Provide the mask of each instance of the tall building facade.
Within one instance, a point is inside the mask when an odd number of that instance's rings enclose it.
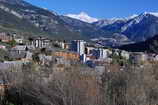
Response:
[[[100,48],[99,50],[98,48],[99,53],[99,57],[100,59],[104,59],[108,57],[108,53],[106,49],[104,49]]]
[[[85,44],[86,42],[82,40],[75,40],[71,42],[71,51],[77,52],[77,53],[81,55],[85,54]]]

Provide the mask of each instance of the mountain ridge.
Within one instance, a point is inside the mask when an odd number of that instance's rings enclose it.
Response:
[[[135,15],[125,18],[116,18],[101,20],[98,21],[93,23],[89,23],[76,19],[61,15],[59,15],[49,10],[34,6],[22,0],[0,0],[0,9],[8,13],[13,15],[20,20],[21,19],[31,25],[29,26],[35,27],[32,29],[37,29],[35,33],[44,33],[44,34],[57,39],[66,39],[70,40],[75,39],[82,39],[89,40],[93,38],[97,38],[101,37],[106,38],[115,38],[114,35],[123,35],[133,42],[138,42],[146,40],[152,37],[156,34],[158,34],[158,29],[157,31],[158,25],[158,13],[150,12],[146,12],[139,15]],[[80,14],[84,16],[87,15],[88,17],[88,14],[84,13]],[[15,28],[20,31],[22,29],[17,29],[18,27]],[[24,22],[21,22],[21,26],[22,24]],[[16,23],[14,23],[15,25],[16,27]]]
[[[8,0],[1,0],[0,3],[0,7],[2,7],[1,9],[5,10],[4,11],[9,13],[19,18],[26,20],[30,25],[34,25],[36,28],[40,29],[39,33],[41,33],[42,32],[47,34],[48,35],[57,39],[76,39],[74,38],[79,39],[81,37],[80,33],[78,33],[68,29],[67,26],[66,27],[64,23],[58,16],[47,10],[45,10],[41,8],[34,6],[22,0],[20,0],[17,2],[11,3],[14,1]]]
[[[145,12],[137,16],[136,14],[134,17],[133,17],[127,20],[128,19],[123,19],[117,20],[113,22],[109,22],[108,20],[100,21],[93,23],[93,24],[98,26],[99,24],[100,28],[100,29],[107,30],[112,31],[110,32],[115,32],[126,35],[128,38],[134,41],[138,42],[147,40],[147,39],[152,37],[156,34],[158,34],[157,27],[158,29],[158,13],[156,12]]]

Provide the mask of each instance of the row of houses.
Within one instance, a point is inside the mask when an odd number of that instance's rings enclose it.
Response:
[[[14,39],[19,45],[14,46],[13,48],[9,49],[9,56],[15,59],[19,59],[18,60],[22,58],[29,59],[30,59],[31,61],[33,52],[32,54],[30,51],[31,50],[46,48],[51,48],[53,44],[54,43],[63,49],[65,49],[68,51],[59,51],[55,52],[53,56],[58,56],[68,59],[80,61],[83,63],[95,62],[106,62],[110,63],[113,59],[112,60],[112,55],[120,56],[127,60],[131,59],[132,60],[135,62],[139,62],[147,60],[152,60],[156,61],[158,60],[158,56],[156,55],[148,55],[144,53],[136,53],[138,52],[133,53],[116,49],[110,50],[112,49],[104,48],[105,47],[90,44],[83,40],[74,40],[68,43],[65,42],[67,41],[53,41],[48,38],[44,37],[34,37],[27,39],[26,39],[23,37],[17,37],[17,35],[15,34],[9,35],[11,34],[4,33],[0,33],[0,39],[6,42]],[[0,45],[0,49],[5,49],[7,48],[3,45]],[[95,63],[97,64],[99,63]]]
[[[1,32],[0,35],[0,40],[3,42],[8,42],[14,39],[14,34],[7,33],[5,32]]]
[[[113,56],[118,56],[126,60],[133,61],[131,62],[138,64],[147,61],[158,61],[158,55],[156,54],[148,54],[141,52],[128,52],[123,50],[115,49],[110,49],[99,46],[91,45],[83,40],[75,40],[68,43],[64,42],[60,42],[59,46],[60,45],[61,45],[60,47],[64,49],[68,49],[72,56],[75,53],[77,55],[77,59],[81,60],[80,61],[89,65],[90,64],[94,64],[92,65],[98,64],[96,65],[100,64],[98,63],[99,61],[101,65],[102,62],[106,62],[109,63],[113,61],[112,55]],[[62,56],[66,58],[70,58],[68,53],[66,52],[57,52],[62,54],[58,54],[56,55],[61,56]],[[66,46],[68,47],[63,47]],[[65,54],[62,53],[67,53]]]
[[[15,40],[17,44],[24,44],[29,46],[33,46],[35,48],[42,48],[49,47],[51,43],[51,40],[49,38],[41,37],[35,37],[29,38],[27,39],[20,35],[18,35],[15,33],[11,33],[1,32],[0,35],[0,40],[3,42],[9,42],[13,40]]]
[[[101,63],[101,61],[105,62],[106,60],[111,61],[111,59],[108,59],[109,57],[112,53],[113,52],[108,49],[103,48],[89,45],[88,44],[86,41],[82,40],[74,40],[69,43],[61,42],[60,43],[59,45],[61,45],[60,47],[64,49],[66,48],[62,46],[69,46],[66,49],[70,51],[66,52],[64,51],[56,53],[56,56],[60,56],[67,59],[72,59],[80,61],[82,63],[86,64],[90,66],[90,64],[95,65],[95,63],[93,62],[97,61],[95,62],[100,61]],[[96,67],[99,68],[103,68],[101,67]],[[92,62],[94,63],[91,63]]]
[[[48,38],[40,37],[36,37],[34,38],[30,38],[28,43],[26,43],[27,45],[32,47],[35,48],[47,48],[51,46],[51,40]]]

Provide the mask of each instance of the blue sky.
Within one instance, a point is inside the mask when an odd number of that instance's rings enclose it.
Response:
[[[133,14],[139,14],[146,11],[147,12],[158,12],[158,0],[24,0],[36,5],[45,8],[47,8],[56,12],[59,14],[68,14],[70,13],[77,14],[83,11],[84,12],[88,13],[90,16],[102,19],[103,18],[123,17],[125,17],[129,16]]]

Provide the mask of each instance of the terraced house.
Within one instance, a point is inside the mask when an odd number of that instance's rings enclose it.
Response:
[[[3,42],[9,42],[13,40],[13,36],[12,35],[8,33],[3,32],[1,33],[0,34],[0,40]]]
[[[30,41],[29,44],[30,45],[36,48],[46,48],[50,47],[51,43],[51,40],[47,38],[41,37],[35,37],[37,38],[32,38],[28,41]]]

